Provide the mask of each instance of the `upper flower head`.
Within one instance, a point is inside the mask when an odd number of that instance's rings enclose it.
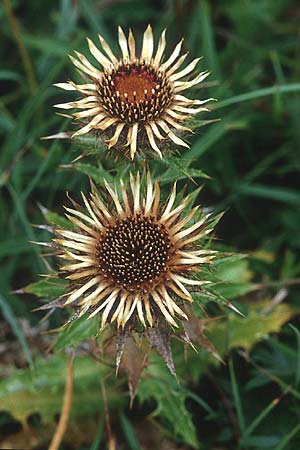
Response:
[[[90,51],[98,64],[97,68],[91,64],[83,54],[75,52],[77,59],[70,56],[73,63],[78,69],[87,83],[79,85],[71,81],[55,85],[63,89],[78,91],[83,99],[54,106],[63,109],[80,109],[71,115],[80,122],[81,128],[72,135],[82,135],[89,132],[100,132],[105,134],[109,149],[121,141],[130,148],[130,156],[133,160],[137,150],[137,144],[139,136],[162,158],[162,154],[157,142],[168,138],[178,145],[189,147],[182,139],[176,135],[176,131],[190,131],[183,123],[192,114],[208,110],[202,105],[212,99],[202,100],[192,100],[183,96],[181,92],[201,82],[208,76],[208,72],[202,72],[194,78],[187,81],[177,81],[191,74],[200,58],[195,59],[183,69],[178,70],[186,58],[187,54],[180,55],[182,39],[177,45],[169,57],[164,62],[164,52],[166,44],[165,35],[165,29],[161,35],[156,52],[154,52],[154,43],[152,30],[149,24],[144,34],[141,54],[137,55],[134,37],[130,29],[128,39],[119,26],[119,40],[122,56],[117,58],[103,37],[99,35],[100,43],[105,54],[100,51],[89,38],[88,43]]]
[[[141,187],[140,176],[131,176],[129,190],[121,183],[121,195],[105,181],[106,199],[102,199],[94,187],[88,200],[82,193],[84,205],[83,209],[77,204],[72,208],[66,208],[68,220],[76,227],[73,231],[63,228],[55,228],[55,243],[60,257],[65,261],[61,267],[62,275],[69,283],[68,293],[58,300],[58,306],[75,306],[78,310],[78,316],[88,313],[90,317],[102,314],[102,328],[109,322],[116,321],[118,328],[133,327],[139,322],[146,328],[164,322],[174,327],[178,326],[177,320],[181,318],[188,319],[181,307],[185,303],[194,301],[188,288],[202,286],[207,281],[194,277],[202,265],[210,263],[215,252],[199,247],[196,243],[205,237],[212,229],[208,216],[203,214],[197,222],[193,220],[198,207],[194,208],[182,217],[182,213],[190,199],[186,198],[177,205],[175,184],[166,203],[161,205],[159,183],[154,186],[148,174],[145,188]]]

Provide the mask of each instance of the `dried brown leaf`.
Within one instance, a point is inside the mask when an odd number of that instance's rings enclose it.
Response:
[[[162,357],[166,365],[173,376],[177,378],[174,364],[172,354],[170,343],[170,336],[168,332],[159,328],[149,328],[146,333],[147,338],[151,346],[155,348]]]
[[[183,322],[183,326],[186,334],[182,336],[185,341],[194,348],[191,342],[197,342],[215,357],[219,362],[223,363],[222,359],[214,346],[204,334],[205,327],[209,319],[200,319],[195,315],[190,311],[188,315],[188,320]]]
[[[131,407],[137,391],[137,390],[141,377],[144,366],[145,367],[147,359],[147,354],[141,349],[137,345],[132,336],[127,336],[124,348],[120,356],[122,355],[122,359],[120,363],[120,367],[128,373],[128,383],[130,395],[130,400]],[[123,345],[123,343],[120,344]]]

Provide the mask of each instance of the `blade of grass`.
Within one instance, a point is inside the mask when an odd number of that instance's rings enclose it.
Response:
[[[28,141],[29,133],[27,128],[30,121],[41,105],[42,105],[49,94],[49,88],[55,79],[57,75],[68,62],[67,58],[61,58],[53,67],[43,81],[35,91],[34,95],[31,96],[24,105],[16,119],[16,128],[8,136],[3,146],[3,151],[1,154],[1,160],[0,164],[3,168],[9,159],[15,154],[16,150],[21,148]],[[74,48],[79,44],[81,37],[79,37],[74,43]],[[36,129],[34,127],[30,135],[31,138],[35,137],[34,133]],[[45,129],[47,129],[47,121],[44,125]]]
[[[15,81],[19,82],[22,81],[22,75],[15,71],[9,70],[0,70],[0,80],[4,80]]]
[[[99,425],[99,430],[90,448],[90,450],[101,450],[100,447],[99,447],[101,443],[103,438],[104,424],[104,418],[102,415]]]
[[[7,301],[0,294],[0,306],[4,317],[10,325],[14,333],[18,340],[23,351],[25,357],[31,369],[33,369],[33,362],[31,352],[23,332],[19,325],[15,316]]]
[[[245,183],[241,183],[234,189],[241,194],[261,198],[271,199],[277,201],[285,203],[292,205],[300,206],[300,194],[295,190],[289,189],[284,186],[280,187],[274,186],[268,186],[256,183],[251,184]]]
[[[130,450],[142,450],[142,449],[138,441],[134,430],[125,414],[121,411],[120,415],[121,423],[126,440],[129,446]]]
[[[298,432],[300,429],[300,424],[297,424],[280,442],[276,447],[274,450],[283,450],[286,446],[291,440]]]
[[[42,163],[39,168],[39,169],[35,175],[32,179],[28,184],[27,188],[25,190],[22,194],[22,200],[25,201],[39,182],[43,175],[46,171],[51,160],[51,159],[56,152],[56,151],[60,149],[59,145],[58,145],[57,141],[55,141],[51,144],[50,148],[47,153],[47,156]],[[59,132],[64,131],[66,127],[67,123],[68,122],[64,122],[63,126],[59,129]]]
[[[218,102],[213,105],[211,105],[211,109],[214,110],[218,109],[235,104],[264,97],[281,93],[283,94],[295,92],[300,92],[300,83],[290,83],[292,84],[281,85],[277,85],[265,88],[260,89],[250,92],[231,97],[231,98]]]
[[[187,396],[193,400],[199,405],[209,414],[214,414],[214,412],[212,408],[201,398],[193,392],[188,390],[185,390],[186,393],[187,391]]]
[[[195,159],[201,156],[207,151],[215,144],[222,139],[223,139],[226,134],[230,129],[230,126],[238,116],[234,113],[227,115],[222,121],[212,124],[209,129],[207,129],[206,133],[197,140],[194,143],[190,150],[186,151],[184,154],[184,159]]]
[[[300,400],[300,393],[289,384],[284,381],[280,378],[270,372],[259,365],[249,357],[249,355],[243,351],[239,351],[239,354],[249,363],[256,369],[267,376],[267,377],[279,386],[282,390],[283,391],[287,391],[297,399]]]
[[[247,445],[247,439],[260,424],[268,415],[275,407],[279,402],[281,398],[280,396],[280,398],[276,398],[269,404],[262,411],[251,423],[245,430],[242,436],[240,442],[240,444],[243,448],[243,445]]]
[[[30,88],[32,93],[34,92],[37,86],[37,82],[36,81],[32,63],[30,57],[24,44],[18,21],[14,13],[10,0],[4,0],[3,4],[13,33],[16,42],[19,50],[20,55],[27,77]]]
[[[21,196],[14,188],[11,184],[6,184],[9,191],[15,207],[15,217],[19,218],[22,225],[27,236],[29,241],[34,241],[36,240],[34,232],[32,227],[27,217],[24,207],[25,206],[21,201]],[[37,269],[42,273],[45,269],[42,263],[40,258],[37,258],[36,261]],[[39,255],[39,251],[37,246],[33,246],[33,250],[38,257]]]
[[[26,239],[20,238],[7,238],[5,241],[0,243],[0,257],[2,258],[8,256],[22,254],[20,253],[32,252],[32,246]]]
[[[72,34],[78,24],[79,14],[78,5],[71,0],[62,0],[60,3],[60,8],[58,21],[56,29],[57,31],[57,35],[61,38],[66,38]],[[75,31],[78,32],[78,29]]]
[[[107,28],[105,25],[105,21],[102,19],[102,15],[97,13],[97,7],[95,3],[96,2],[92,2],[89,0],[81,0],[79,3],[82,16],[84,17],[90,28],[91,29],[93,29],[95,33],[99,33],[102,35],[108,35]]]
[[[293,330],[296,335],[297,343],[297,354],[296,367],[295,382],[295,386],[297,387],[299,383],[300,379],[300,333],[298,329],[291,324],[289,324],[289,327]]]
[[[274,151],[266,156],[266,157],[259,162],[248,172],[244,178],[247,182],[250,182],[254,180],[260,176],[265,172],[268,170],[272,170],[272,166],[279,160],[284,158],[285,157],[289,155],[290,149],[288,145],[285,145],[280,147],[279,146],[278,150]]]
[[[198,28],[200,25],[201,31],[201,35],[203,43],[202,48],[204,57],[207,65],[212,73],[213,77],[219,79],[220,77],[220,71],[216,49],[214,41],[214,33],[212,28],[211,19],[211,9],[210,5],[207,0],[203,0],[199,4],[199,15]]]
[[[15,210],[15,211],[21,222],[28,239],[33,240],[31,241],[35,240],[35,235],[29,221],[28,220],[25,212],[23,203],[20,200],[20,196],[19,194],[11,184],[8,184],[7,186],[16,209]]]
[[[65,45],[65,41],[57,39],[52,38],[45,38],[41,36],[33,36],[29,34],[23,34],[24,41],[30,49],[31,46],[34,50],[35,49],[39,50],[45,54],[59,57],[64,59],[67,54],[72,52],[73,49],[71,45]]]
[[[230,380],[231,382],[232,392],[235,406],[237,414],[237,417],[241,433],[241,435],[243,435],[245,431],[245,422],[241,401],[241,399],[235,373],[232,358],[230,358],[229,363]]]

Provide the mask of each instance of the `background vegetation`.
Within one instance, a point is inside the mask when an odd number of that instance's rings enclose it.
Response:
[[[0,6],[1,68],[0,130],[2,138],[0,190],[1,223],[0,320],[0,448],[46,448],[53,434],[60,411],[66,371],[66,349],[76,345],[74,397],[70,425],[61,449],[113,449],[105,423],[103,395],[105,391],[112,435],[118,450],[159,449],[297,449],[300,444],[300,336],[299,329],[300,235],[299,231],[300,213],[300,100],[300,6],[297,0],[230,0],[226,1],[190,0],[57,0],[4,0]],[[60,289],[40,281],[37,274],[47,273],[49,268],[39,249],[29,241],[50,239],[48,233],[31,225],[60,219],[52,213],[61,213],[66,191],[77,192],[88,188],[87,174],[96,180],[120,175],[91,142],[91,149],[96,156],[71,163],[81,152],[81,148],[64,141],[42,141],[40,137],[64,130],[72,125],[55,114],[52,105],[63,101],[63,94],[51,85],[75,75],[67,56],[74,49],[87,53],[86,35],[94,39],[99,31],[116,49],[116,31],[118,23],[126,29],[130,26],[140,37],[148,22],[152,24],[156,37],[166,26],[169,51],[182,36],[192,56],[203,55],[202,68],[212,71],[205,89],[196,95],[220,99],[206,119],[222,119],[201,128],[190,140],[191,147],[154,169],[168,189],[170,181],[192,175],[196,184],[206,184],[198,199],[203,205],[226,213],[217,227],[217,247],[240,254],[215,265],[215,293],[234,303],[245,314],[245,318],[210,304],[208,298],[198,298],[217,319],[203,322],[207,335],[226,363],[221,365],[203,346],[203,334],[199,334],[199,353],[189,352],[185,360],[181,343],[172,343],[180,385],[168,374],[159,357],[153,356],[139,387],[136,400],[130,410],[126,377],[122,372],[116,379],[110,366],[99,362],[94,340],[81,341],[92,336],[98,323],[82,323],[58,333],[46,333],[60,326],[67,318],[65,313],[56,313],[40,323],[42,315],[31,310]],[[128,372],[131,377],[140,369],[137,360]],[[188,190],[193,191],[196,185],[189,181]],[[11,292],[19,290],[26,293],[22,296]]]

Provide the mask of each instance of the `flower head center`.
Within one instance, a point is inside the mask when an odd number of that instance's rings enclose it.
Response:
[[[114,82],[116,92],[119,93],[122,100],[131,103],[136,102],[140,102],[145,100],[151,95],[155,94],[155,89],[156,85],[154,75],[145,70],[143,70],[136,68],[132,68],[128,73],[121,71],[117,73],[113,80]]]
[[[166,109],[173,101],[173,86],[164,72],[158,70],[150,64],[147,64],[143,61],[138,60],[130,63],[120,62],[118,67],[108,71],[103,71],[103,76],[97,86],[97,91],[99,103],[109,116],[123,121],[129,125],[136,123],[147,123],[161,117],[164,113]]]
[[[169,258],[170,240],[167,232],[163,226],[159,224],[151,217],[144,217],[137,215],[119,221],[113,226],[109,227],[106,233],[102,238],[97,247],[97,256],[101,270],[105,277],[113,279],[115,283],[127,289],[133,291],[141,289],[146,290],[166,271],[166,264]]]

